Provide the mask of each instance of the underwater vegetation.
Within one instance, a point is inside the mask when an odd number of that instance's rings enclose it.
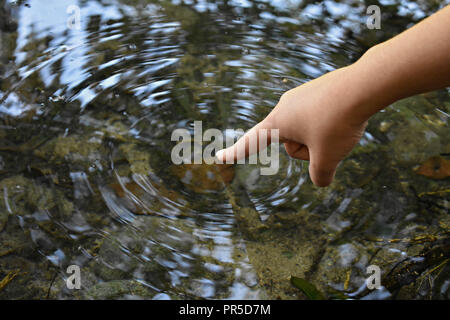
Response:
[[[397,102],[372,118],[360,143],[339,167],[334,183],[326,189],[317,188],[309,181],[306,162],[294,160],[280,149],[280,169],[276,175],[261,176],[258,165],[175,165],[170,161],[171,133],[178,128],[193,130],[193,121],[202,121],[209,129],[250,128],[270,111],[284,91],[358,59],[369,47],[394,35],[444,5],[446,1],[310,1],[158,1],[154,0],[20,1],[0,1],[0,299],[258,299],[449,299],[450,220],[449,216],[450,136],[449,124],[450,98],[448,89],[429,93]],[[370,4],[380,5],[384,17],[382,30],[365,29],[365,7]],[[380,266],[382,289],[370,290],[365,286],[368,265]],[[81,29],[68,30],[66,7],[73,3],[81,8]],[[66,288],[67,269],[71,265],[81,266],[81,291]]]

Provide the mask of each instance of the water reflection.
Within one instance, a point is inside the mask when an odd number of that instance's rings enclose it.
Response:
[[[448,201],[437,193],[446,183],[419,177],[410,168],[423,163],[430,155],[449,153],[448,121],[449,99],[445,91],[402,102],[373,119],[359,147],[342,166],[335,185],[323,191],[313,187],[307,178],[306,164],[291,159],[282,151],[278,175],[261,177],[257,166],[172,165],[170,158],[170,135],[175,128],[192,128],[194,120],[202,120],[205,128],[250,128],[269,112],[284,91],[355,60],[370,46],[385,39],[443,5],[402,1],[380,1],[387,23],[381,32],[365,31],[365,4],[360,1],[60,1],[32,1],[24,3],[8,1],[9,17],[18,21],[2,28],[0,100],[1,207],[0,236],[5,250],[0,252],[0,271],[25,270],[18,282],[0,292],[6,298],[249,298],[298,298],[300,293],[285,280],[291,275],[305,276],[325,292],[330,288],[358,297],[368,294],[363,286],[366,265],[376,262],[388,269],[424,249],[423,243],[435,244],[446,239],[448,222]],[[66,266],[76,264],[83,268],[83,290],[75,293],[65,288]],[[69,29],[67,7],[75,4],[81,8],[81,28]],[[440,247],[425,255],[432,267],[443,262],[434,256]],[[20,284],[27,280],[33,289],[25,293]],[[448,295],[446,291],[433,293],[436,298]],[[389,278],[392,289],[400,284]],[[426,296],[433,290],[420,287]],[[448,281],[441,274],[436,283]]]

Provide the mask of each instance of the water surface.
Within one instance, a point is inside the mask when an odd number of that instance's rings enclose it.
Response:
[[[177,299],[181,298],[236,299],[270,298],[301,299],[306,297],[288,281],[291,276],[303,277],[330,298],[449,298],[448,249],[449,226],[448,183],[450,97],[447,89],[400,101],[374,117],[359,145],[340,167],[335,183],[323,190],[313,186],[308,177],[307,163],[292,159],[281,149],[279,174],[261,177],[258,166],[173,165],[170,156],[172,131],[180,127],[192,130],[194,121],[203,121],[204,129],[249,129],[268,114],[284,91],[357,60],[371,46],[393,36],[443,6],[447,1],[377,1],[383,13],[382,30],[367,30],[366,1],[185,1],[77,0],[0,1],[5,10],[1,12],[0,99],[0,279],[9,279],[0,290],[0,298],[63,299]],[[366,266],[379,265],[383,275],[383,289],[372,292],[365,287]],[[81,266],[82,290],[66,289],[67,266]],[[68,24],[73,16],[73,4],[80,9],[80,28]]]

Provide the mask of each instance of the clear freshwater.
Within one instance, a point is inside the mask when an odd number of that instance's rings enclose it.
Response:
[[[280,169],[275,176],[260,176],[258,165],[174,165],[171,161],[171,133],[178,128],[193,128],[194,121],[203,121],[204,129],[251,128],[268,114],[284,91],[357,60],[371,46],[392,37],[444,5],[449,1],[266,0],[254,1],[46,0],[0,1],[0,299],[314,299],[290,283],[290,276],[302,278],[317,288],[323,298],[414,299],[450,299],[449,255],[450,95],[447,89],[401,100],[372,118],[361,142],[343,162],[332,185],[323,189],[313,186],[308,177],[308,163],[289,158],[282,147],[280,151]],[[368,265],[378,265],[382,273],[382,289],[371,291],[365,287]],[[379,4],[382,13],[381,30],[369,30],[366,26],[368,4]],[[67,268],[76,264],[81,270],[81,290],[71,290],[66,287]]]

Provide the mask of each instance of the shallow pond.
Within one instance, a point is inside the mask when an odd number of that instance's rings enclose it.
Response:
[[[326,298],[402,298],[449,299],[449,254],[450,96],[447,89],[399,101],[372,118],[361,142],[341,165],[332,186],[321,189],[313,186],[308,177],[307,163],[291,159],[280,149],[280,169],[276,175],[260,176],[258,165],[174,165],[171,160],[171,133],[178,128],[193,129],[194,121],[203,121],[204,129],[250,129],[272,109],[283,92],[327,72],[354,62],[372,45],[392,37],[449,1],[266,0],[200,1],[100,0],[0,1],[0,299],[181,299],[185,298],[232,299],[313,299],[289,281],[292,276],[307,280]],[[382,8],[382,29],[368,30],[366,8],[375,2]],[[365,283],[369,264],[380,267],[382,289],[369,291]],[[81,290],[71,290],[66,287],[67,269],[71,264],[81,267]]]

